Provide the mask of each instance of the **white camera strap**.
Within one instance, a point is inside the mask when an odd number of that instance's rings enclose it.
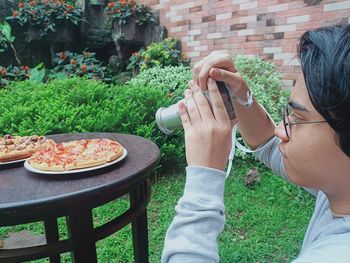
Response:
[[[232,168],[233,161],[236,147],[240,150],[247,153],[251,153],[255,151],[249,149],[241,144],[237,139],[237,134],[238,124],[237,124],[233,126],[232,131],[232,145],[228,160],[228,166],[226,172],[226,178],[230,175]]]
[[[228,166],[226,172],[226,178],[230,175],[232,168],[233,161],[235,153],[235,149],[236,147],[240,150],[246,153],[252,153],[255,151],[250,149],[249,149],[240,143],[237,139],[237,135],[238,123],[234,125],[232,129],[232,147],[229,155],[228,162]],[[273,123],[275,126],[275,123],[269,114],[264,107],[260,104],[260,105],[263,109],[265,111],[266,115]],[[250,106],[252,104],[251,102]]]

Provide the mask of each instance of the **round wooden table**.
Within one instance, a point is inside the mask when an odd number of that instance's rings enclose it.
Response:
[[[113,133],[81,133],[77,134],[64,134],[47,136],[58,142],[87,138],[109,138],[119,141],[128,151],[127,157],[122,161],[111,166],[81,174],[77,173],[65,175],[43,175],[30,172],[23,167],[23,163],[14,167],[1,165],[0,170],[0,226],[8,226],[34,222],[43,221],[45,226],[46,244],[37,246],[12,249],[0,249],[0,262],[19,262],[49,257],[51,262],[60,262],[60,253],[72,251],[73,262],[97,262],[96,242],[114,233],[130,223],[132,224],[132,231],[135,262],[148,262],[147,205],[150,199],[150,183],[147,176],[156,166],[160,157],[159,149],[153,142],[137,136]],[[130,208],[120,215],[101,226],[94,228],[92,214],[92,209],[118,198],[128,193],[130,197]],[[63,216],[67,218],[69,238],[65,240],[59,240],[57,218]]]

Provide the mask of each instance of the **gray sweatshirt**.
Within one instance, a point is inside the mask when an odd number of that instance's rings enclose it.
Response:
[[[186,263],[219,262],[217,238],[224,227],[225,221],[224,190],[225,172],[214,169],[202,167],[188,166],[186,170],[186,182],[183,196],[179,200],[175,208],[176,214],[166,234],[162,259],[162,263]],[[330,209],[328,199],[324,193],[311,189],[305,189],[317,197],[315,208],[314,212],[305,235],[300,255],[292,263],[334,263],[350,262],[350,216],[340,217],[334,217]],[[268,167],[283,178],[289,181],[284,169],[282,158],[278,148],[280,140],[275,137],[257,149],[254,154]]]

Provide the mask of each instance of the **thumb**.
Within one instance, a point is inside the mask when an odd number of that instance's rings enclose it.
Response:
[[[212,68],[209,73],[211,77],[217,81],[221,81],[224,82],[230,86],[233,92],[234,91],[235,92],[239,90],[243,84],[245,84],[243,79],[239,72],[233,73],[233,72],[218,68]]]

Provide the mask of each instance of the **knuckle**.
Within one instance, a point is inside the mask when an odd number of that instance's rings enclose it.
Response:
[[[197,104],[199,107],[203,107],[207,105],[206,101],[203,99],[205,98],[201,99],[197,102]]]
[[[198,73],[200,70],[200,64],[198,63],[196,63],[193,67],[192,71],[195,73]]]
[[[193,107],[189,107],[189,109],[188,110],[190,114],[194,114],[197,110],[197,109]]]

